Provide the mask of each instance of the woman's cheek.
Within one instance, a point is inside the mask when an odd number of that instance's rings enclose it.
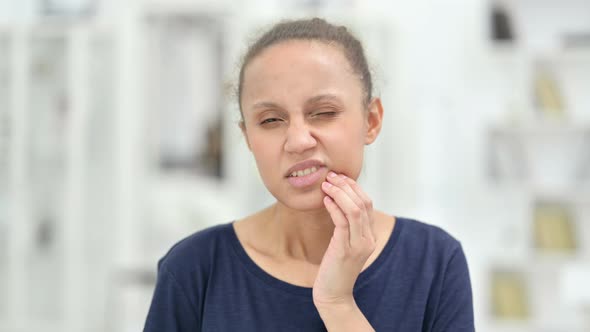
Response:
[[[332,141],[331,148],[327,148],[327,152],[332,163],[334,170],[339,171],[352,179],[357,180],[360,174],[363,162],[364,154],[364,144],[356,141],[346,140],[342,139]]]

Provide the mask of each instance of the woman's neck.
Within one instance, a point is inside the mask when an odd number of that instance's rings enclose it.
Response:
[[[330,242],[334,229],[334,225],[328,212],[324,208],[316,210],[306,211],[302,211],[294,210],[278,202],[268,208],[268,218],[266,218],[265,227],[267,230],[267,238],[272,240],[271,246],[278,259],[300,260],[319,265]]]

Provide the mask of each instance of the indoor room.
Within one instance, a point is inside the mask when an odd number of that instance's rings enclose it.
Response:
[[[419,250],[431,250],[430,244],[403,236],[415,221],[429,225],[427,229],[450,238],[465,261],[462,288],[467,297],[460,307],[478,332],[590,332],[590,0],[446,0],[442,1],[328,0],[0,0],[0,332],[104,332],[163,331],[145,324],[170,305],[157,302],[164,283],[165,256],[184,238],[243,218],[268,207],[297,210],[282,198],[300,195],[302,207],[321,193],[320,209],[337,225],[341,218],[353,233],[353,224],[339,194],[357,195],[361,187],[373,204],[363,206],[364,227],[379,227],[372,207],[397,220],[392,231],[405,224],[400,237]],[[313,72],[288,77],[294,89],[282,89],[285,76],[272,76],[279,83],[254,79],[255,68],[271,76],[274,62],[304,61],[280,41],[246,56],[252,44],[277,22],[316,18],[344,27],[362,43],[370,74],[367,107],[378,122],[376,136],[357,147],[359,138],[333,126],[346,116],[296,122],[297,106],[264,106],[277,123],[250,123],[247,101],[268,90],[289,101],[320,84]],[[319,181],[329,183],[326,165],[294,164],[311,156],[328,156],[329,135],[333,135],[331,149],[352,155],[349,164],[342,160],[344,181],[335,187],[347,189],[331,196]],[[349,54],[328,42],[317,42],[318,48],[350,63]],[[425,275],[402,272],[400,289],[411,289]],[[384,262],[380,256],[355,276],[364,279]],[[241,280],[250,274],[231,264],[237,270],[222,277]],[[307,295],[311,306],[312,286],[286,284]],[[373,232],[394,255],[393,239]],[[318,309],[314,314],[333,330],[329,316]],[[358,317],[377,299],[357,303]],[[216,330],[199,316],[195,321],[204,331]],[[314,263],[320,274],[328,263],[323,259]],[[348,76],[365,84],[368,74]],[[195,292],[204,305],[213,297]],[[270,301],[273,296],[257,295],[257,301]],[[260,88],[242,90],[247,81]],[[318,279],[314,283],[314,301],[319,293]],[[198,304],[199,315],[212,312]],[[270,175],[285,171],[280,181]],[[264,235],[253,231],[252,242]],[[378,319],[367,314],[365,324]],[[227,290],[228,302],[235,291]],[[366,130],[359,122],[350,125]]]

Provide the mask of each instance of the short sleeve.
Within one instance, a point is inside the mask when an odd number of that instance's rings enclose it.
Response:
[[[443,282],[432,331],[435,332],[471,332],[475,331],[473,314],[473,305],[471,284],[467,262],[461,246],[459,244],[452,254],[447,264],[444,275]]]
[[[158,277],[150,308],[145,323],[144,332],[198,332],[200,329],[197,319],[196,311],[178,282],[170,271],[166,270],[165,266],[161,266],[158,272]]]

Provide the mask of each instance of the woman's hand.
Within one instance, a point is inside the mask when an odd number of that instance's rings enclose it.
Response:
[[[356,182],[348,177],[330,172],[326,180],[322,185],[322,189],[327,195],[324,199],[324,204],[330,214],[335,227],[332,238],[322,260],[313,288],[313,299],[318,310],[324,309],[341,308],[349,309],[357,307],[353,295],[353,287],[367,260],[375,249],[376,245],[374,230],[373,209],[371,199],[364,193]]]

